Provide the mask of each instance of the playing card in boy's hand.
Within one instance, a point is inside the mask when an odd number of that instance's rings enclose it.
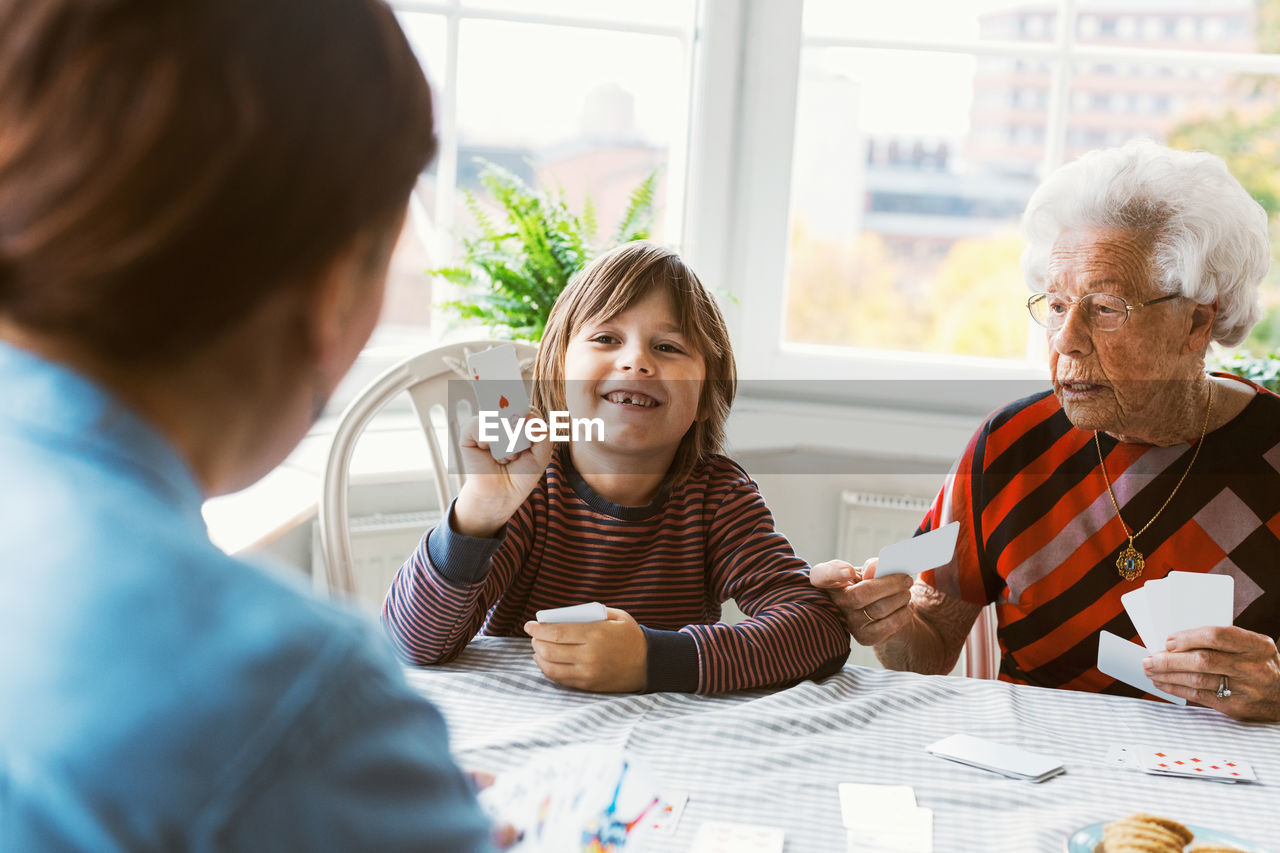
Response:
[[[488,444],[493,459],[501,459],[528,449],[531,445],[522,429],[512,438],[519,420],[529,415],[530,401],[514,347],[507,343],[469,356],[467,362],[479,412],[499,415],[508,428],[497,425],[498,440]]]

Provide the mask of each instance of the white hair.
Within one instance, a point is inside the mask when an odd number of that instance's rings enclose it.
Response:
[[[1122,147],[1093,151],[1051,173],[1030,198],[1022,220],[1027,242],[1021,261],[1026,283],[1033,291],[1045,290],[1050,252],[1061,231],[1068,229],[1105,227],[1139,231],[1153,241],[1154,285],[1164,293],[1177,293],[1203,304],[1219,301],[1212,339],[1230,347],[1240,343],[1262,315],[1257,289],[1270,267],[1270,246],[1267,214],[1228,171],[1222,159],[1210,153],[1177,151],[1146,140],[1133,140]]]

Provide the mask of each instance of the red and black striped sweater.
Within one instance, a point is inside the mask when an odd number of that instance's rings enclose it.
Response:
[[[400,653],[416,665],[450,661],[475,635],[524,636],[522,627],[539,610],[596,600],[629,613],[643,627],[648,645],[648,689],[709,693],[785,684],[838,671],[849,651],[849,636],[839,611],[808,581],[808,568],[774,526],[773,518],[753,480],[731,459],[716,455],[697,466],[688,479],[673,489],[663,489],[648,506],[628,507],[613,504],[591,490],[563,452],[556,454],[539,484],[495,539],[474,539],[454,532],[446,521],[431,530],[399,572],[384,603],[383,621]],[[720,604],[731,597],[749,618],[735,625],[719,622]]]

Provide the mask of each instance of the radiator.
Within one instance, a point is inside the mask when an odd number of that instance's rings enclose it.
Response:
[[[380,514],[352,517],[349,522],[353,561],[352,572],[358,605],[374,613],[379,612],[387,591],[398,569],[417,547],[426,530],[439,522],[440,512],[414,512],[412,513]],[[319,540],[318,522],[313,525],[312,543],[312,575],[319,587],[324,585],[323,553]]]
[[[838,522],[837,558],[859,565],[886,545],[908,538],[914,534],[930,505],[928,500],[917,497],[846,491],[842,493]]]
[[[859,566],[885,546],[912,536],[918,527],[930,504],[928,500],[919,497],[846,491],[841,494],[837,532],[837,557]],[[879,668],[880,664],[871,648],[861,646],[854,641],[848,663]]]

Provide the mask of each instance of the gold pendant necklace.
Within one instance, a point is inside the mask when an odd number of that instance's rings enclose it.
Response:
[[[1213,398],[1213,382],[1210,378],[1208,401],[1200,439],[1197,443],[1190,461],[1170,495],[1147,523],[1138,531],[1132,532],[1122,518],[1114,492],[1107,473],[1098,437],[1098,430],[1093,431],[1101,469],[1113,507],[1128,540],[1128,545],[1120,553],[1116,561],[1116,567],[1120,576],[1127,581],[1132,581],[1141,575],[1145,567],[1145,556],[1133,546],[1135,538],[1145,532],[1169,504],[1186,478],[1197,458],[1205,438],[1212,408]]]

